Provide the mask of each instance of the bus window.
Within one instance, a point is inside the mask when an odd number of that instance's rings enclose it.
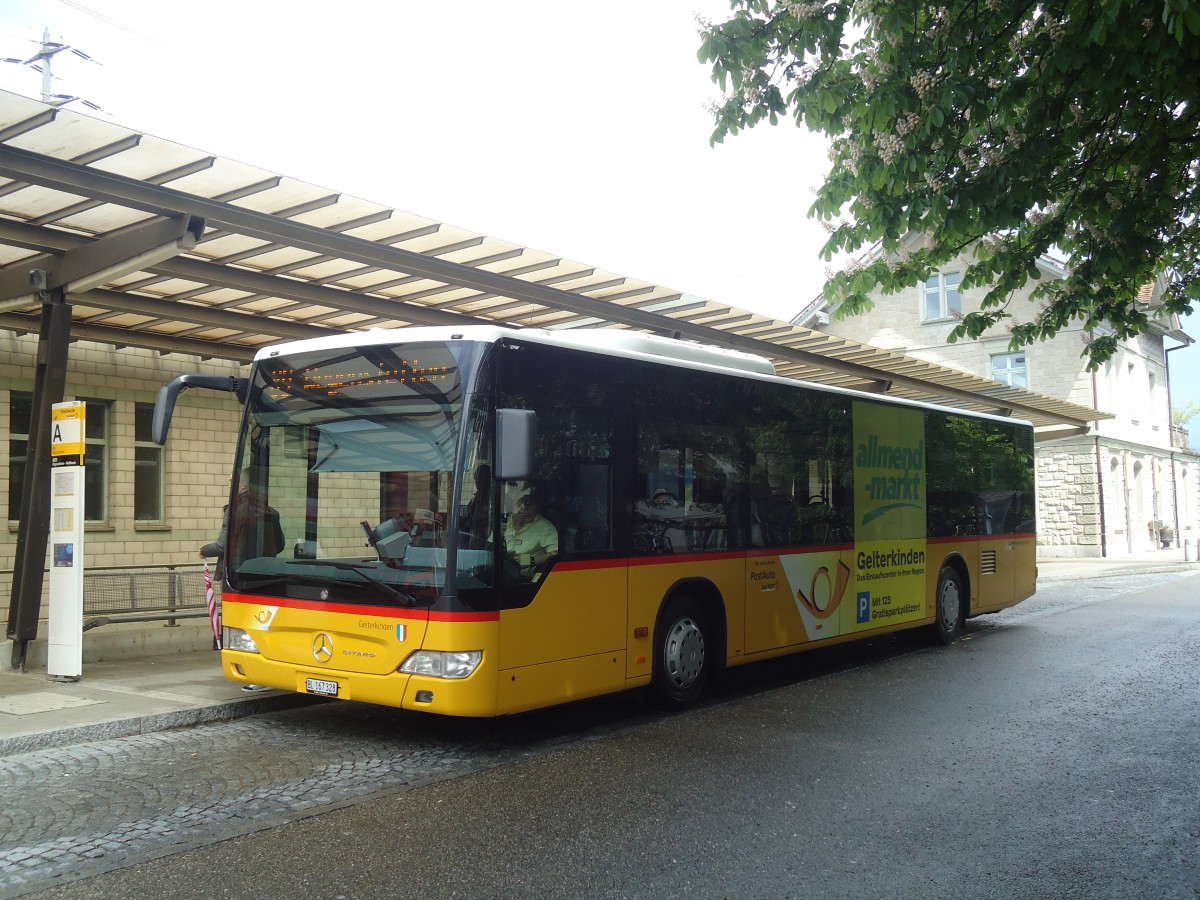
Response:
[[[848,401],[834,395],[786,390],[776,385],[763,385],[753,392],[752,406],[756,414],[747,429],[753,458],[749,495],[752,513],[750,534],[754,546],[777,547],[842,544],[852,540],[851,443],[851,417]]]
[[[585,553],[611,549],[611,466],[604,462],[590,462],[576,461],[567,469],[564,490],[568,522],[566,527],[569,534],[568,552]]]
[[[531,479],[505,483],[502,501],[504,528],[509,529],[517,512],[517,501],[532,493],[540,516],[556,529],[558,540],[555,555],[567,556],[612,552],[615,537],[612,522],[614,474],[613,470],[614,412],[623,379],[618,361],[598,359],[587,367],[571,366],[569,353],[527,345],[503,358],[498,401],[501,406],[535,410],[538,422]],[[506,568],[506,580],[513,574]]]
[[[578,408],[559,410],[558,417],[564,430],[562,445],[562,523],[565,555],[612,550],[611,501],[613,479],[611,455],[613,440],[612,414],[606,409]]]
[[[633,406],[636,410],[636,469],[634,480],[633,552],[654,554],[710,551],[745,545],[738,542],[740,514],[739,489],[744,480],[744,430],[741,406],[728,380],[711,374],[676,368],[644,369],[634,386]]]
[[[728,546],[726,504],[729,499],[727,486],[736,467],[724,459],[700,448],[702,436],[692,433],[681,423],[661,423],[670,434],[663,439],[672,446],[662,448],[652,455],[642,454],[641,458],[650,462],[650,471],[640,470],[637,480],[640,486],[634,508],[635,516],[634,530],[635,550],[651,553],[721,550]]]
[[[1028,438],[1028,430],[1007,424],[931,412],[927,417],[929,520],[928,532],[931,537],[945,537],[1033,532],[1032,446]]]

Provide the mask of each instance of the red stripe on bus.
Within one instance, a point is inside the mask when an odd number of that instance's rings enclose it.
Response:
[[[927,538],[927,544],[966,544],[980,542],[995,542],[1022,539],[1036,539],[1036,533],[1017,533],[1015,534],[960,536],[933,538]]]
[[[651,566],[767,557],[852,550],[855,546],[850,543],[838,544],[773,548],[749,548],[742,550],[702,553],[678,554],[643,557],[597,560],[578,560],[555,563],[553,572],[566,571],[583,571],[610,568]]]
[[[628,559],[618,558],[619,559],[579,560],[560,562],[554,564],[553,571],[579,571],[627,567],[629,563]]]
[[[446,622],[450,621],[457,622],[475,622],[498,621],[500,616],[498,611],[473,612],[461,611],[429,611],[428,616],[429,621]]]

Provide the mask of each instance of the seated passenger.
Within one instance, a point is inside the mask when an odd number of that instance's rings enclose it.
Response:
[[[676,495],[665,489],[656,489],[650,498],[645,500],[638,500],[635,505],[636,511],[646,518],[661,519],[682,519],[685,514],[684,510]]]
[[[675,495],[668,491],[660,488],[654,492],[654,494],[650,501],[651,505],[660,509],[671,508],[681,506]]]
[[[523,569],[539,566],[551,557],[557,555],[559,547],[557,529],[550,521],[541,515],[537,501],[532,494],[527,494],[518,500],[514,511],[506,527],[504,536],[506,553]]]

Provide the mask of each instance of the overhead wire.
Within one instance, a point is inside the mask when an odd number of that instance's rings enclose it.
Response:
[[[74,0],[58,0],[63,4],[93,17],[113,27],[117,28],[151,43],[156,43],[150,36],[117,20],[102,14]]]

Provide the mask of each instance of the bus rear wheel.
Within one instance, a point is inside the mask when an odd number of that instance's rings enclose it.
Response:
[[[936,614],[933,630],[934,638],[940,643],[946,645],[952,644],[958,637],[962,630],[966,608],[966,594],[960,573],[952,565],[945,565],[940,571],[936,595]]]
[[[709,645],[706,620],[698,604],[689,597],[672,599],[662,610],[656,630],[651,694],[657,705],[666,709],[683,709],[696,701],[706,687],[713,662]]]

